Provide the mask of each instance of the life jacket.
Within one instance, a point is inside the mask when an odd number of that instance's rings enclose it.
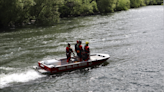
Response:
[[[89,46],[85,45],[84,49],[85,53],[90,53]]]
[[[82,50],[82,45],[77,45],[77,53],[82,53],[83,49]]]
[[[66,47],[66,53],[67,55],[71,55],[71,52],[73,52],[71,48],[70,47]]]

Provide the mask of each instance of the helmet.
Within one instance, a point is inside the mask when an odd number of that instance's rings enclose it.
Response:
[[[79,43],[78,39],[77,42],[78,43]]]
[[[83,43],[81,42],[83,41],[79,41],[79,44]]]
[[[86,40],[86,44],[89,44],[88,40],[87,42]]]

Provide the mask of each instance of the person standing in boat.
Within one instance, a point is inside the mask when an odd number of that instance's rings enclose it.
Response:
[[[90,58],[90,50],[88,44],[89,46],[89,42],[87,40],[84,48],[85,56],[85,61],[89,60]]]
[[[80,41],[78,42],[77,51],[77,55],[79,58],[81,62],[82,60],[82,55],[83,49],[81,44],[83,43]]]
[[[75,45],[75,50],[77,56],[77,49],[79,45],[78,43],[79,43],[78,39],[77,42]]]
[[[68,46],[66,48],[66,52],[67,60],[68,64],[71,58],[71,54],[72,52],[74,56],[74,53],[72,49],[70,44],[68,42]]]

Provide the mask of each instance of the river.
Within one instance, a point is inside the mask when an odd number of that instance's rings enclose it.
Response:
[[[139,8],[131,9],[127,11],[123,11],[102,15],[96,15],[84,17],[66,18],[61,19],[60,23],[53,26],[45,27],[36,27],[22,28],[12,29],[11,32],[6,32],[0,33],[0,91],[3,92],[164,92],[164,15],[164,11],[163,6],[147,6]],[[77,40],[81,40],[84,47],[85,41],[89,41],[91,53],[104,53],[108,54],[112,57],[104,63],[106,64],[98,66],[94,68],[86,68],[81,70],[77,70],[60,74],[48,75],[43,75],[39,73],[32,69],[32,66],[37,65],[37,61],[56,58],[61,57],[65,57],[65,48],[68,42],[72,45],[73,49]]]

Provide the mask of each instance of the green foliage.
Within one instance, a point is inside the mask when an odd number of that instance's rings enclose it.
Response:
[[[31,15],[35,17],[36,18],[36,22],[39,24],[49,24],[54,23],[59,21],[59,17],[58,6],[61,2],[60,2],[57,0],[34,0],[36,3],[36,5],[31,8]]]
[[[56,22],[60,21],[59,20],[59,15],[60,15],[58,11],[58,7],[61,2],[60,0],[1,0],[0,3],[0,11],[2,11],[4,12],[0,14],[0,26],[5,27],[12,25],[16,25],[17,26],[22,25],[22,23],[27,23],[31,20],[29,19],[36,19],[37,21],[37,23],[45,24],[49,23],[48,24]]]
[[[141,0],[140,5],[141,6],[146,6],[146,5],[145,1],[147,0]]]
[[[163,0],[130,0],[131,5],[130,3],[131,8],[136,8],[141,6],[150,5],[161,5],[163,2]]]
[[[150,0],[149,4],[151,5],[156,4],[156,0]]]
[[[105,13],[110,12],[114,12],[114,11],[116,7],[116,2],[118,1],[114,0],[98,0],[97,3],[98,8],[100,12]]]
[[[23,24],[24,23],[28,23],[31,19],[36,20],[36,23],[39,24],[48,24],[55,23],[59,21],[60,17],[79,16],[88,15],[93,14],[98,12],[103,13],[107,13],[117,11],[126,10],[130,8],[136,8],[141,6],[150,5],[154,5],[158,4],[159,5],[163,4],[163,0],[0,0],[0,12],[1,10],[0,19],[0,27],[6,27],[15,25],[18,26]]]
[[[3,26],[13,25],[15,24],[20,25],[21,22],[24,22],[30,18],[30,17],[29,13],[30,9],[31,6],[35,5],[35,2],[32,0],[1,0],[0,3],[0,11],[2,11],[4,12],[0,14],[0,24]]]
[[[11,14],[15,15],[14,12],[14,10],[13,10],[15,7],[16,0],[10,0],[12,1],[6,0],[0,0],[0,12],[1,10],[0,19],[0,24],[3,26],[5,26],[9,24],[9,23],[12,19],[12,15]],[[8,2],[13,2],[11,3]],[[2,12],[3,10],[3,14]]]
[[[82,0],[72,0],[73,4],[74,4],[72,8],[72,10],[70,14],[72,15],[76,15],[75,16],[82,14],[80,13],[84,13],[82,12],[87,8],[86,3],[83,4]]]
[[[98,12],[100,10],[98,10],[96,1],[92,1],[92,3],[91,3],[93,8],[93,12]]]
[[[18,12],[17,11],[17,16],[15,18],[18,20],[14,21],[18,23],[24,22],[28,22],[31,17],[30,12],[31,7],[35,5],[36,3],[32,0],[18,0],[20,1],[16,3],[17,10]]]
[[[149,5],[161,5],[163,2],[163,0],[149,0]]]
[[[89,0],[86,0],[82,2],[82,0],[80,1],[81,0],[76,0],[75,3],[75,4],[71,13],[73,15],[79,15],[83,14],[81,15],[92,14],[93,12],[93,7],[91,3],[90,4]]]
[[[64,3],[65,4],[61,6],[59,10],[60,14],[61,12],[61,17],[75,16],[84,15],[93,14],[94,12],[98,12],[97,3],[93,0],[65,0]]]
[[[63,1],[63,2],[59,8],[60,16],[63,17],[68,17],[66,16],[70,15],[71,9],[73,5],[73,2],[65,1]]]
[[[124,10],[128,10],[130,7],[130,0],[118,0],[117,2],[116,9],[117,11]]]
[[[142,0],[130,0],[131,4],[130,3],[131,8],[135,8],[140,7],[141,1]]]

